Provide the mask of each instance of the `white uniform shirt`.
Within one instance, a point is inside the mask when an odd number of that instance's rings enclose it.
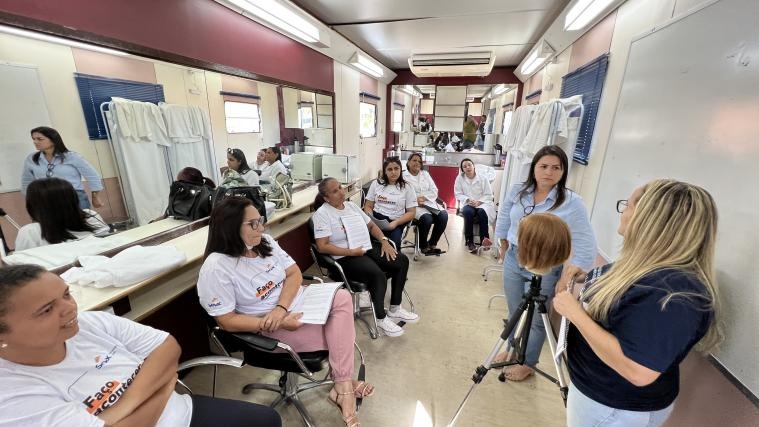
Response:
[[[438,193],[438,189],[432,178],[428,172],[421,169],[416,176],[407,171],[403,171],[403,177],[406,182],[411,185],[418,197],[425,197],[424,206],[428,206],[434,209],[440,210],[444,209],[441,205],[437,203]],[[429,212],[425,209],[417,209],[415,218],[418,219],[423,215]]]
[[[39,223],[34,222],[23,226],[19,229],[15,242],[15,250],[18,251],[37,247],[50,245],[50,243],[42,237],[41,231],[41,227]],[[86,223],[94,228],[94,232],[84,231],[69,231],[78,240],[88,236],[106,234],[110,231],[109,227],[98,213],[92,210],[84,209],[83,211],[87,214]]]
[[[288,170],[281,161],[277,160],[273,164],[265,166],[262,170],[260,178],[262,180],[266,180],[272,183],[278,173],[288,174]]]
[[[295,264],[294,260],[283,250],[271,236],[265,234],[261,237],[266,240],[272,248],[272,255],[265,258],[259,256],[254,258],[244,257],[233,257],[217,253],[210,254],[202,265],[199,275],[197,286],[200,303],[211,316],[219,316],[234,312],[255,316],[262,316],[268,313],[277,305],[286,276],[285,269]],[[291,305],[295,306],[301,295],[301,289]]]
[[[0,376],[2,383],[0,390],[0,427],[36,426],[103,426],[104,422],[96,416],[116,403],[137,375],[145,358],[166,340],[168,333],[119,317],[103,312],[91,311],[78,314],[79,332],[66,342],[66,356],[60,363],[48,366],[30,366],[18,364],[0,358]],[[157,425],[162,427],[189,426],[192,412],[192,403],[189,396],[173,393],[167,403]]]
[[[459,174],[456,178],[454,185],[455,198],[459,201],[462,209],[467,200],[475,200],[483,203],[478,207],[485,210],[488,216],[489,222],[491,225],[495,223],[496,217],[496,213],[492,188],[488,180],[481,174],[476,174],[474,178],[470,179],[463,174]]]
[[[251,169],[247,172],[245,174],[241,174],[241,176],[246,182],[248,186],[258,186],[260,185],[259,181],[259,177],[258,173]]]
[[[411,185],[405,185],[402,189],[397,185],[382,185],[376,180],[372,182],[365,200],[374,201],[374,206],[373,210],[394,220],[400,217],[406,213],[406,208],[417,207],[416,193]]]
[[[357,215],[361,217],[364,223],[368,224],[371,220],[355,203],[345,200],[343,209],[338,209],[325,202],[314,214],[312,218],[314,225],[314,236],[316,239],[329,237],[329,243],[340,248],[349,248],[347,234],[341,217]],[[333,255],[333,258],[338,259],[344,257],[339,255]],[[367,236],[369,235],[368,226],[365,230]]]

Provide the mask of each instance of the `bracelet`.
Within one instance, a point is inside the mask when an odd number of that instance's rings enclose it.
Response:
[[[287,308],[280,304],[278,304],[274,307],[276,308],[277,307],[282,308],[285,312],[289,312],[289,310]]]

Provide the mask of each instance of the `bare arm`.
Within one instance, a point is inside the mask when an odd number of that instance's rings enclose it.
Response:
[[[401,216],[395,220],[390,223],[391,227],[395,228],[402,225],[407,223],[413,220],[415,216],[415,212],[416,208],[412,206],[411,208],[407,208],[405,213]]]
[[[364,252],[363,248],[350,249],[346,248],[342,248],[334,245],[329,242],[329,237],[324,237],[315,239],[317,248],[320,253],[329,255],[342,256],[362,256]],[[370,225],[370,233],[371,231],[371,226],[375,226],[373,223],[369,223]]]
[[[176,378],[176,373],[174,373],[173,379],[165,384],[162,388],[158,390],[151,396],[132,413],[118,422],[112,424],[106,423],[106,427],[123,427],[146,426],[155,426],[160,418],[175,388]]]
[[[285,270],[286,276],[280,296],[277,305],[274,309],[264,316],[263,321],[264,330],[271,332],[275,331],[280,328],[281,324],[288,314],[289,309],[300,288],[303,279],[302,274],[297,264],[293,264]]]
[[[370,200],[366,200],[364,204],[363,210],[367,215],[372,216],[373,214],[373,210],[375,203],[374,201]]]

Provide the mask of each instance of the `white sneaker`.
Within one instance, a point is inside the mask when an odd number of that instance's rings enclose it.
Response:
[[[417,323],[419,320],[419,316],[415,313],[410,312],[401,307],[400,306],[397,310],[393,311],[388,311],[386,316],[397,322],[402,321],[409,323]]]
[[[367,291],[362,291],[359,295],[358,304],[359,302],[359,308],[370,308],[372,305],[371,297],[369,292]]]
[[[392,337],[397,337],[403,335],[404,330],[391,320],[388,314],[385,318],[377,320],[377,325],[379,329],[380,334]]]

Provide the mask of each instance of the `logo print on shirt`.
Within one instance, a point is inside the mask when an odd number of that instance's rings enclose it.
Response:
[[[214,297],[208,305],[209,308],[212,308],[221,306],[222,304],[221,300],[217,297]]]
[[[116,352],[118,347],[114,346],[104,357],[98,356],[95,357],[95,364],[96,362],[95,368],[99,370],[100,369],[108,363]]]
[[[122,382],[114,379],[106,382],[94,393],[86,397],[82,402],[85,406],[88,413],[96,416],[116,403],[130,385],[132,384],[142,365],[139,365],[129,378]]]

